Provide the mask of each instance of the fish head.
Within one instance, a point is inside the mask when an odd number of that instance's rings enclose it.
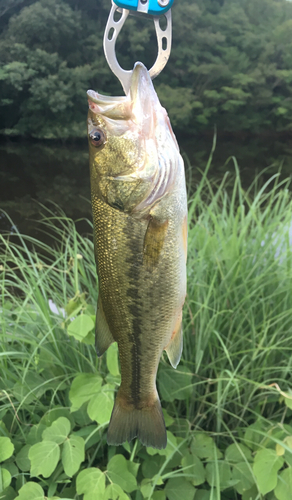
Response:
[[[124,201],[120,199],[122,206],[130,211],[148,208],[169,190],[174,181],[176,168],[180,157],[177,143],[171,127],[167,113],[160,103],[148,71],[142,63],[136,63],[132,75],[130,88],[127,96],[117,97],[104,96],[92,90],[88,91],[89,110],[88,119],[88,134],[90,154],[91,183],[94,191],[94,185],[99,184],[99,191],[103,192],[104,198],[112,200],[118,194],[119,198],[124,197]]]

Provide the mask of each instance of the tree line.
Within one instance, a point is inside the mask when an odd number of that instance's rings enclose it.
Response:
[[[192,134],[213,129],[216,124],[218,130],[237,132],[289,131],[292,127],[292,3],[286,0],[175,0],[173,8],[173,46],[169,63],[155,82],[155,87],[162,102],[167,109],[176,132]],[[8,135],[53,139],[62,139],[84,137],[86,132],[86,89],[92,88],[106,94],[122,95],[121,86],[108,67],[103,52],[103,35],[111,4],[110,0],[0,0],[0,133]],[[130,16],[118,38],[117,49],[119,62],[126,69],[132,68],[135,61],[142,60],[149,68],[155,60],[157,48],[153,23],[147,19]]]

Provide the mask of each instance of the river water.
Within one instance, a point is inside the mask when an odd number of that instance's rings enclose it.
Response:
[[[0,231],[15,231],[17,227],[21,232],[38,236],[36,219],[38,219],[42,210],[40,203],[50,207],[56,213],[59,206],[66,215],[75,219],[87,217],[91,219],[90,190],[87,143],[85,140],[77,144],[52,144],[48,142],[23,142],[13,141],[0,143]],[[208,178],[220,181],[226,172],[230,171],[231,185],[234,165],[230,157],[236,157],[241,173],[243,187],[248,188],[256,174],[269,167],[262,179],[266,179],[272,174],[281,170],[284,177],[290,176],[292,172],[292,135],[274,136],[246,136],[237,137],[231,136],[217,137],[215,150]],[[194,189],[206,164],[212,148],[213,135],[197,137],[177,137],[185,160],[187,184],[190,192]],[[4,210],[14,222],[9,221],[3,213]]]

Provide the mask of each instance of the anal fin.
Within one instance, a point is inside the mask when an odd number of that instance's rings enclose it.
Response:
[[[101,356],[108,348],[114,341],[114,339],[111,333],[103,311],[102,302],[99,294],[97,305],[96,319],[95,332],[95,345],[96,351],[98,356]]]
[[[182,323],[182,312],[179,316],[177,321],[171,338],[167,346],[165,347],[165,351],[166,351],[170,362],[174,369],[175,368],[176,368],[180,360],[182,352],[183,346]]]

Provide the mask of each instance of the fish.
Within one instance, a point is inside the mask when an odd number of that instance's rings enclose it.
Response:
[[[160,103],[148,71],[142,63],[136,62],[132,73],[130,88],[125,96],[118,97],[102,95],[92,90],[87,91],[89,105],[88,122],[88,132],[91,193],[94,233],[94,248],[99,290],[96,315],[95,344],[97,355],[101,357],[113,342],[117,342],[121,369],[121,383],[116,396],[107,434],[108,445],[119,445],[137,437],[144,446],[162,449],[168,444],[164,419],[156,384],[156,376],[161,355],[165,349],[172,367],[176,368],[180,360],[183,346],[182,327],[182,310],[186,294],[187,222],[187,200],[184,165],[167,113]]]

